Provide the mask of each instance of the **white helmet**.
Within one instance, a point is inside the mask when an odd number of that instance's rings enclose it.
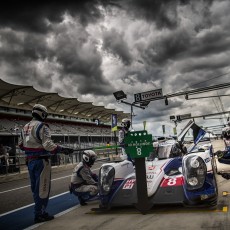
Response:
[[[32,111],[32,116],[41,121],[43,121],[47,118],[48,114],[47,108],[44,106],[40,104],[35,104]]]
[[[127,118],[123,118],[125,119],[122,119],[121,126],[126,128],[129,129],[131,124],[131,120]]]
[[[97,157],[97,154],[92,150],[85,150],[83,153],[83,162],[90,167],[93,165]]]

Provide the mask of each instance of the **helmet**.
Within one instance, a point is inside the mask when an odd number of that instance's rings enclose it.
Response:
[[[123,118],[125,119],[122,119],[121,126],[127,129],[128,130],[129,129],[131,124],[131,120],[127,118]]]
[[[47,108],[44,106],[40,104],[35,104],[32,111],[32,116],[40,121],[44,121],[47,117],[48,115]]]
[[[177,157],[182,155],[182,151],[181,150],[180,144],[176,142],[172,147],[170,157]]]
[[[83,162],[90,167],[93,165],[97,157],[97,155],[94,151],[90,150],[85,150],[83,153]]]

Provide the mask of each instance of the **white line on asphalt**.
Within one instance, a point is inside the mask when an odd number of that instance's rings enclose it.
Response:
[[[15,209],[11,211],[1,214],[0,213],[0,217],[5,216],[6,215],[20,210],[31,206],[35,204],[33,203],[19,208],[17,209]],[[69,193],[69,191],[66,191],[66,192],[53,196],[49,198],[50,200],[65,194]]]
[[[11,211],[1,214],[0,213],[0,217],[1,217],[6,215],[17,211],[31,206],[35,204],[33,203],[19,208],[17,209],[15,209]]]
[[[17,190],[29,187],[31,186],[29,185],[25,186],[24,186],[12,189],[8,190],[7,190],[0,192],[0,194],[6,193]],[[54,179],[50,180],[53,181],[54,181],[66,178],[72,176],[70,175],[62,177],[61,177]],[[97,169],[93,169],[92,171],[98,170],[100,168],[95,168]]]
[[[35,204],[33,203],[19,208],[17,209],[12,210],[8,212],[1,214],[0,213],[0,217],[4,216],[6,215],[17,211],[31,206]],[[53,196],[48,199],[53,199],[60,196],[65,194],[70,192],[68,191],[65,192],[54,196]],[[95,169],[91,170],[93,171],[98,170],[99,168]],[[30,186],[30,185],[26,186],[20,187],[22,188]],[[7,191],[12,191],[17,189],[12,189],[14,190],[9,190]],[[52,180],[56,180],[58,179],[54,179]],[[60,179],[62,179],[61,177]],[[20,189],[19,187],[18,189]],[[7,192],[6,190],[5,192]],[[2,191],[1,193],[3,193]]]
[[[29,187],[31,185],[26,185],[28,186],[24,186],[17,188],[9,190],[7,190],[0,192],[0,194],[1,194],[13,191],[25,188]]]
[[[82,207],[79,205],[77,205],[64,211],[59,213],[54,216],[56,218],[68,213],[72,211],[77,208]],[[36,228],[45,223],[47,222],[44,222],[36,224],[22,230],[31,230]]]

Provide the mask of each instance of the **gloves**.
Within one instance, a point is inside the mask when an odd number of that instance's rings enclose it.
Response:
[[[64,147],[62,147],[61,152],[66,155],[72,154],[74,150],[70,148]]]
[[[221,158],[225,155],[224,151],[218,150],[220,151],[218,151],[213,154],[219,158]]]
[[[92,174],[92,178],[97,182],[98,182],[98,178],[97,174],[93,173]]]

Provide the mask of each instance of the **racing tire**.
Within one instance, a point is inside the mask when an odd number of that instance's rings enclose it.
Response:
[[[212,166],[214,175],[216,173],[218,173],[218,170],[216,161],[217,159],[216,160],[215,155],[212,159]]]
[[[214,172],[213,175],[214,179],[214,183],[216,188],[217,198],[218,196],[218,186],[216,176],[217,172]]]

